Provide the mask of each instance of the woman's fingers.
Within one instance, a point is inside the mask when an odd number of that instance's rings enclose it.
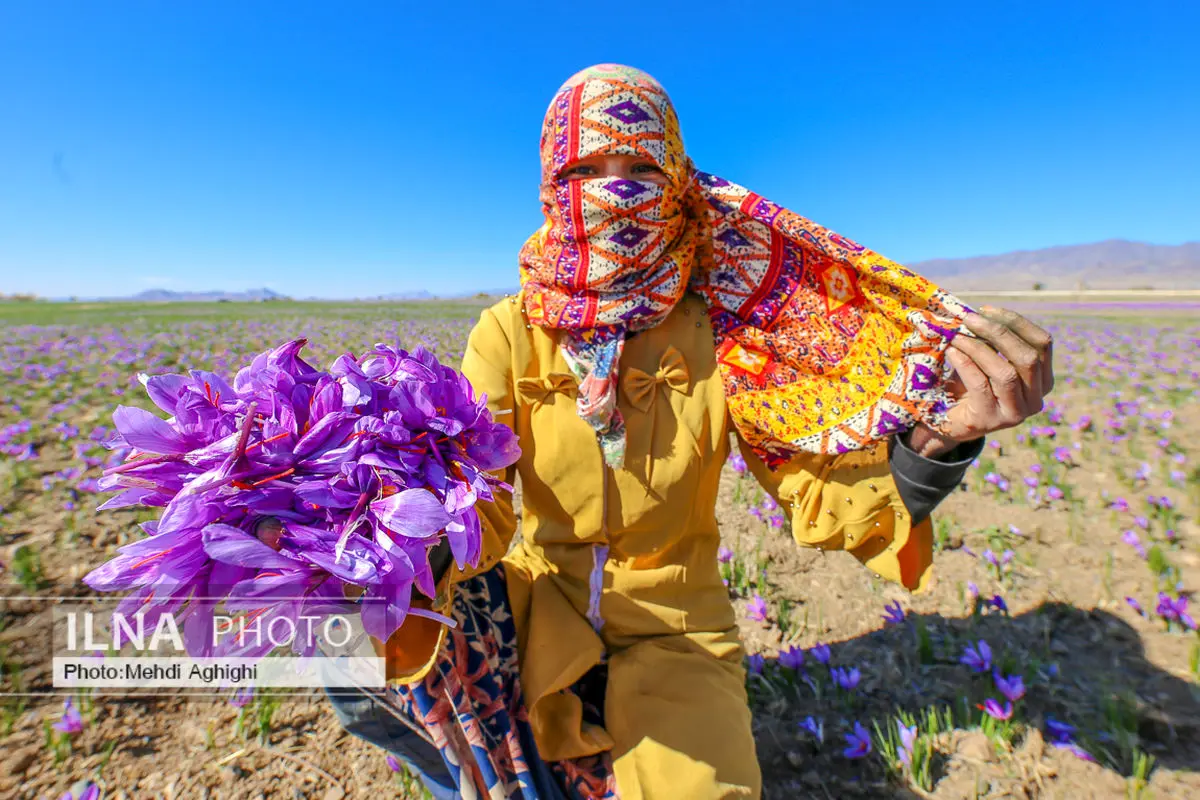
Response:
[[[1016,369],[1019,380],[1017,388],[1020,394],[1018,402],[1022,408],[1028,405],[1036,405],[1042,396],[1042,351],[1034,344],[1026,340],[1021,333],[1025,332],[1036,340],[1036,332],[1042,330],[1018,315],[999,309],[987,309],[981,315],[969,315],[965,320],[966,326],[998,351]],[[1014,318],[1022,323],[1019,330],[1013,323]]]
[[[1005,426],[1016,425],[1027,416],[1024,412],[1024,391],[1021,374],[1013,364],[1003,358],[984,341],[967,337],[956,337],[950,345],[950,352],[956,351],[969,357],[973,367],[985,377],[990,395],[994,397],[1000,417],[997,421]],[[970,391],[976,389],[964,374],[964,381]],[[977,390],[982,391],[982,386]]]
[[[1036,349],[1040,371],[1040,391],[1042,396],[1050,393],[1054,385],[1053,362],[1053,338],[1050,333],[1027,318],[1010,310],[990,307],[983,308],[984,313],[1003,324]]]
[[[969,419],[954,421],[964,426],[964,430],[945,431],[946,433],[964,438],[972,438],[976,433],[976,429],[981,421],[995,416],[1001,413],[988,376],[967,354],[957,347],[957,340],[947,348],[946,355],[963,387],[963,394],[958,400],[968,399],[967,404],[960,403],[955,407],[964,409],[963,413],[967,413]]]

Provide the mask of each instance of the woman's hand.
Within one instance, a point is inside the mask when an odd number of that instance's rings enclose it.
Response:
[[[922,423],[909,432],[906,443],[920,455],[933,457],[953,449],[957,444],[1018,425],[1043,409],[1043,398],[1053,389],[1052,338],[1048,332],[1015,312],[984,306],[979,314],[968,314],[964,324],[973,337],[963,332],[954,338],[947,351],[947,357],[957,374],[947,387],[956,404],[948,411],[944,424],[937,431]]]

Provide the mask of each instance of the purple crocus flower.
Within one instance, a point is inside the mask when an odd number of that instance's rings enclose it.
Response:
[[[747,617],[752,620],[760,622],[766,621],[768,611],[766,603],[760,595],[756,592],[752,599],[747,605]]]
[[[731,562],[734,558],[734,552],[730,549],[723,546],[718,549],[717,557],[719,563],[726,564]]]
[[[1056,743],[1063,742],[1068,742],[1072,740],[1075,732],[1075,727],[1067,723],[1058,720],[1053,717],[1049,716],[1046,719],[1047,732],[1052,742]]]
[[[59,720],[51,725],[53,728],[61,733],[69,735],[73,735],[83,730],[83,722],[80,713],[75,707],[72,699],[69,698],[64,701],[64,708]]]
[[[898,600],[894,600],[892,603],[885,606],[885,612],[882,618],[889,624],[899,624],[904,622],[906,618],[906,614]]]
[[[799,646],[791,645],[787,649],[779,651],[778,662],[781,666],[795,671],[802,668],[805,660],[804,651]]]
[[[750,675],[761,675],[763,671],[765,663],[765,657],[761,654],[756,653],[748,655],[747,660],[747,670]]]
[[[1138,600],[1130,596],[1126,596],[1125,601],[1135,612],[1141,616],[1145,617],[1145,610]]]
[[[97,800],[100,796],[100,788],[98,784],[93,783],[89,783],[79,794],[77,799],[70,790],[60,796],[58,800]]]
[[[1111,510],[1122,512],[1128,512],[1130,509],[1128,502],[1123,498],[1116,498],[1109,506]]]
[[[250,703],[254,696],[254,687],[245,687],[237,690],[230,700],[230,704],[237,708],[242,708]]]
[[[981,639],[974,645],[969,645],[964,648],[963,654],[960,658],[960,663],[964,664],[977,673],[984,673],[990,671],[992,664],[992,651],[987,642]]]
[[[799,723],[799,727],[807,731],[815,737],[822,743],[824,742],[824,734],[823,719],[817,719],[810,715]]]
[[[364,630],[385,641],[409,613],[445,620],[432,612],[410,608],[411,592],[436,593],[427,553],[440,538],[446,540],[458,567],[477,564],[483,534],[476,506],[511,488],[493,475],[515,462],[520,453],[512,428],[493,420],[486,403],[460,374],[441,364],[421,345],[410,352],[380,344],[360,356],[341,355],[322,373],[299,356],[306,342],[300,338],[254,357],[231,381],[206,371],[138,378],[151,400],[169,419],[135,407],[120,407],[112,414],[117,433],[104,444],[127,461],[109,467],[96,488],[121,491],[101,509],[141,505],[164,509],[159,519],[142,525],[149,537],[121,548],[116,558],[84,577],[96,591],[131,591],[120,610],[145,616],[183,611],[184,641],[192,655],[212,655],[212,604],[223,598],[230,610],[256,610],[262,622],[346,606],[343,588],[361,588]],[[280,520],[283,533],[259,540],[256,523],[268,517]],[[227,645],[243,656],[262,655],[235,642]],[[263,609],[263,597],[294,597]]]
[[[808,654],[812,656],[817,662],[824,665],[828,665],[831,655],[830,648],[826,645],[818,643],[808,650]]]
[[[983,601],[989,606],[999,611],[1006,615],[1009,611],[1007,604],[1001,595],[997,594],[988,600]]]
[[[1013,703],[1008,701],[1002,706],[994,698],[988,698],[983,705],[977,706],[995,720],[1002,721],[1006,721],[1012,718],[1013,711]]]
[[[861,672],[856,668],[853,667],[849,668],[835,668],[831,670],[831,676],[834,682],[837,686],[845,691],[852,691],[857,688],[861,677]]]
[[[1181,595],[1173,600],[1165,593],[1159,592],[1156,611],[1163,620],[1180,622],[1186,629],[1193,630],[1197,627],[1192,617],[1187,613],[1188,603],[1188,596]]]
[[[739,453],[734,453],[728,458],[728,463],[735,473],[740,476],[746,473],[748,467],[744,458]]]
[[[1010,701],[1015,703],[1021,699],[1025,693],[1025,687],[1023,682],[1023,678],[1019,675],[1002,676],[998,669],[993,670],[994,683],[997,689]]]
[[[389,753],[386,757],[386,763],[390,770],[395,773],[399,773],[403,771],[403,767],[397,758],[393,755]]]
[[[902,764],[910,769],[917,735],[917,727],[914,725],[910,727],[904,725],[903,721],[897,720],[897,724],[900,741],[900,744],[897,755]]]
[[[1147,553],[1144,547],[1141,543],[1137,533],[1131,530],[1127,530],[1122,535],[1122,541],[1134,549],[1144,561],[1147,557]]]
[[[861,759],[873,752],[870,734],[860,723],[855,721],[853,733],[843,735],[848,746],[843,750],[844,757],[852,759]]]

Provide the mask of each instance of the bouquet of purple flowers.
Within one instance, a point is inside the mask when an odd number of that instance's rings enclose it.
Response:
[[[512,429],[495,421],[466,379],[419,346],[413,353],[380,344],[361,356],[342,355],[323,373],[301,359],[304,338],[259,355],[229,383],[213,373],[192,370],[189,375],[140,376],[153,403],[172,416],[167,420],[139,408],[119,406],[113,416],[118,433],[108,446],[132,449],[125,463],[107,470],[100,488],[121,491],[100,509],[140,505],[164,508],[159,519],[141,524],[148,536],[121,548],[118,555],[86,576],[85,583],[100,592],[133,590],[117,610],[152,625],[166,612],[183,621],[182,634],[190,655],[264,656],[271,646],[213,646],[213,612],[217,606],[254,615],[261,624],[345,605],[348,587],[359,587],[364,631],[384,643],[410,613],[447,620],[432,612],[410,607],[413,586],[430,598],[436,592],[428,552],[444,537],[459,567],[478,563],[482,534],[476,503],[493,499],[494,489],[512,489],[489,473],[513,465],[520,453]],[[261,536],[259,522],[269,517],[282,523]]]

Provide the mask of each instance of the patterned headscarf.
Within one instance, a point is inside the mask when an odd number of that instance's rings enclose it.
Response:
[[[837,453],[867,447],[922,420],[936,426],[947,411],[945,347],[961,327],[966,306],[918,275],[849,240],[728,181],[696,170],[685,153],[676,114],[664,89],[645,72],[612,64],[590,67],[571,78],[557,93],[545,117],[541,142],[543,226],[526,241],[519,258],[526,314],[531,324],[565,331],[564,354],[579,383],[578,412],[596,431],[608,464],[623,465],[625,426],[616,405],[617,370],[626,332],[646,329],[662,321],[689,288],[706,299],[715,337],[717,358],[733,422],[748,444],[773,468],[796,452]],[[610,178],[559,178],[562,168],[579,159],[610,154],[644,157],[660,166],[667,184]]]

